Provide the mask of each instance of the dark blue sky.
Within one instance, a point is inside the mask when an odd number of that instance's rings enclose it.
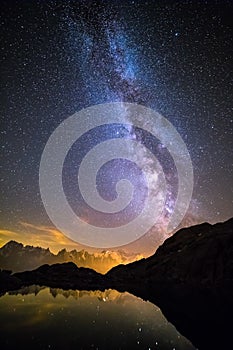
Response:
[[[2,228],[15,230],[20,220],[36,224],[50,223],[40,199],[38,179],[40,158],[47,140],[56,127],[66,118],[82,108],[96,104],[115,101],[136,102],[155,109],[170,121],[180,133],[186,144],[192,159],[194,170],[194,189],[190,212],[197,220],[215,222],[227,219],[233,214],[232,160],[233,138],[233,2],[216,0],[196,1],[192,0],[180,1],[73,1],[2,1],[1,5],[1,120],[1,192]]]

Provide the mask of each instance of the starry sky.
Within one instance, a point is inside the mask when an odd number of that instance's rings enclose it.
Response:
[[[1,213],[0,244],[14,238],[24,243],[37,244],[54,248],[65,247],[80,247],[58,232],[48,217],[41,199],[39,187],[39,168],[42,152],[49,137],[62,121],[83,108],[102,103],[122,101],[141,104],[158,112],[170,121],[183,138],[191,157],[194,171],[194,187],[192,200],[183,224],[193,224],[204,221],[215,222],[226,220],[233,215],[232,159],[233,137],[233,2],[229,0],[188,0],[120,1],[38,1],[11,1],[1,0],[1,89]],[[88,140],[81,140],[75,147],[86,151],[94,144],[113,137],[135,138],[148,146],[156,144],[157,156],[161,155],[162,145],[151,137],[134,128],[130,129],[123,124],[93,131]],[[69,180],[63,185],[72,205],[89,219],[85,208],[78,201],[78,195],[73,189],[73,174],[80,159],[74,150],[67,157],[63,175]],[[154,250],[164,236],[157,232],[151,232],[148,236],[130,245],[129,250],[145,251]],[[167,215],[172,210],[177,184],[174,166],[168,158],[163,165],[167,179],[174,177],[166,201]],[[112,200],[107,185],[108,191],[102,192],[106,200]],[[119,175],[125,175],[125,169],[131,169],[125,162]],[[100,171],[98,186],[104,186]],[[111,175],[111,167],[102,170]],[[107,225],[102,217],[99,224]],[[117,162],[111,166],[119,169]]]

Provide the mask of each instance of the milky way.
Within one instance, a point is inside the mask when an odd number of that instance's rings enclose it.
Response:
[[[3,120],[1,135],[3,157],[1,178],[2,190],[2,224],[5,229],[19,229],[18,222],[24,221],[36,224],[49,224],[40,196],[38,179],[40,158],[48,138],[60,123],[75,112],[95,104],[121,101],[141,104],[160,113],[172,123],[186,143],[194,168],[194,191],[186,221],[192,222],[225,220],[233,214],[232,193],[232,128],[233,118],[232,93],[233,80],[232,23],[233,9],[231,1],[186,1],[125,1],[120,3],[115,1],[33,1],[2,1],[1,29],[3,34],[1,68],[1,113]],[[178,189],[177,170],[165,146],[152,135],[134,127],[126,115],[122,120],[122,124],[104,127],[100,130],[93,129],[87,139],[82,139],[75,143],[66,158],[63,175],[65,191],[70,205],[88,221],[91,217],[79,200],[76,175],[81,157],[93,146],[107,139],[119,138],[135,140],[141,143],[154,153],[160,162],[168,184],[163,218],[168,218],[173,212]],[[97,187],[104,199],[111,200],[115,199],[113,169],[118,169],[117,178],[130,176],[131,164],[117,160],[100,169],[97,178]],[[145,165],[148,161],[148,170],[153,176],[155,170],[146,154],[137,155]],[[115,221],[104,220],[106,225],[116,225]],[[136,215],[134,210],[127,213],[128,217]],[[157,242],[156,233],[151,240]],[[140,212],[140,205],[135,206]],[[145,194],[142,190],[142,199]]]
[[[115,9],[111,8],[107,9],[100,3],[93,7],[89,4],[83,3],[78,12],[68,8],[65,21],[69,29],[67,33],[74,57],[78,56],[81,67],[81,75],[94,104],[99,103],[100,99],[95,87],[101,84],[101,99],[104,95],[107,101],[121,101],[148,104],[150,97],[150,88],[146,86],[147,82],[143,74],[145,63],[140,67],[142,58],[136,44],[130,38],[125,27]],[[136,189],[135,194],[130,206],[123,213],[109,214],[94,211],[87,208],[79,190],[74,193],[76,182],[76,174],[79,169],[78,165],[82,159],[81,155],[86,153],[90,148],[88,141],[92,143],[92,147],[96,144],[110,138],[125,138],[135,140],[143,144],[154,153],[159,160],[163,159],[165,170],[166,180],[168,184],[166,200],[163,214],[160,218],[161,223],[165,223],[174,210],[177,188],[177,176],[175,167],[171,157],[164,146],[151,134],[140,129],[135,129],[127,113],[121,117],[123,125],[114,124],[110,127],[94,130],[91,135],[86,135],[73,152],[77,156],[72,158],[71,165],[66,165],[66,180],[63,184],[77,214],[89,223],[104,227],[113,227],[122,225],[132,219],[136,214],[142,210],[143,200],[145,196],[144,185],[135,182],[139,175],[133,169],[131,164],[120,160],[114,162],[114,175],[111,168],[102,174],[102,183],[106,178],[104,190],[99,189],[103,197],[109,196],[108,200],[113,200],[110,193],[117,194],[114,187],[117,181],[130,175],[130,180]],[[157,179],[158,171],[150,157],[143,150],[139,153],[132,149],[130,153],[135,154],[141,166],[147,167],[147,171],[150,175],[150,186],[154,188],[155,195],[159,197]],[[124,171],[127,166],[127,172]],[[140,88],[144,85],[144,89]]]

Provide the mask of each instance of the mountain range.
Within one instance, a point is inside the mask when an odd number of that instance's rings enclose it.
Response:
[[[229,349],[232,342],[233,288],[233,218],[225,222],[213,225],[206,223],[179,230],[159,247],[155,254],[150,257],[124,265],[118,265],[103,275],[91,269],[79,267],[72,262],[51,265],[46,264],[32,271],[25,271],[12,274],[11,271],[0,271],[0,289],[3,294],[7,291],[14,290],[27,286],[36,285],[67,290],[98,290],[103,291],[110,288],[122,292],[126,291],[151,302],[159,306],[167,319],[199,349]]]
[[[14,241],[8,241],[0,250],[0,268],[10,270],[14,272],[18,272],[28,270],[32,270],[44,264],[49,264],[49,265],[57,263],[72,262],[76,264],[77,266],[91,268],[101,273],[105,273],[113,267],[121,263],[125,264],[139,259],[143,256],[139,254],[127,254],[121,250],[114,252],[105,250],[99,253],[90,253],[84,249],[80,251],[73,250],[69,251],[63,249],[56,254],[53,254],[50,250],[39,247],[35,247],[27,245],[25,246],[21,243]]]

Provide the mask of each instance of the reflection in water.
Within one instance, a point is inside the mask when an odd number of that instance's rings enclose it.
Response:
[[[190,342],[176,331],[175,327],[166,320],[158,307],[128,293],[120,293],[116,290],[94,291],[84,291],[55,289],[35,286],[31,286],[16,292],[8,293],[0,298],[1,329],[0,327],[1,349],[15,349],[19,348],[30,349],[99,349],[151,349],[190,350],[194,348]]]

